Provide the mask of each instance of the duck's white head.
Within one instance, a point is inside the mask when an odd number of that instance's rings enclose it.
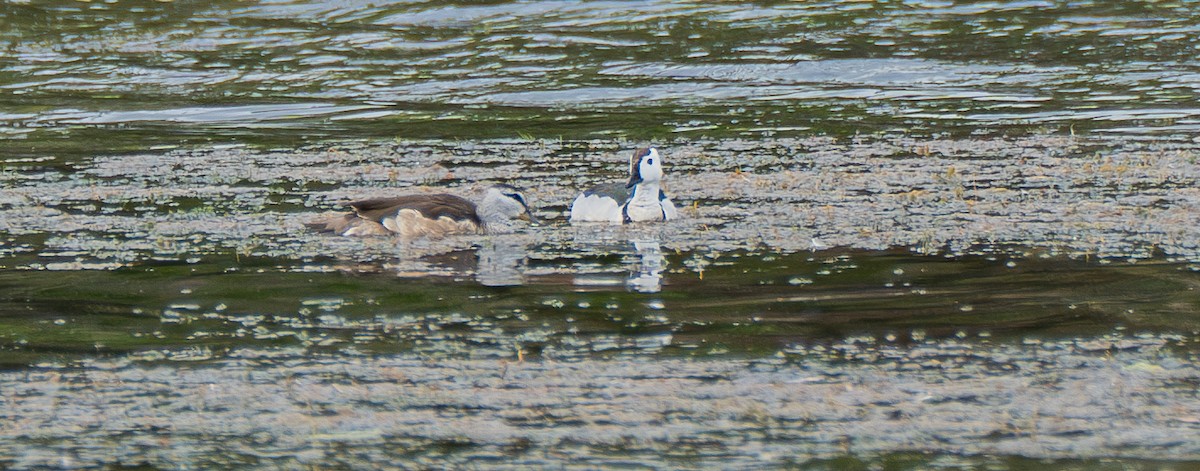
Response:
[[[522,193],[514,187],[504,184],[497,184],[489,187],[478,208],[479,217],[486,224],[506,223],[514,219],[518,219],[531,222],[535,222],[530,210]]]
[[[627,184],[627,188],[631,188],[640,183],[645,182],[658,183],[663,177],[663,171],[661,158],[656,148],[652,147],[647,147],[635,151],[630,160],[630,178]]]

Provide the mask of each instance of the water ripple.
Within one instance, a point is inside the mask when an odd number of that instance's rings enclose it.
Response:
[[[403,128],[414,137],[504,137],[543,130],[554,135],[651,135],[680,129],[681,116],[704,116],[705,125],[683,127],[707,135],[743,135],[746,129],[804,129],[837,135],[895,129],[926,133],[1041,132],[1062,122],[1075,132],[1120,130],[1151,135],[1179,129],[1170,120],[1194,116],[1191,105],[1200,97],[1200,72],[1193,63],[1200,23],[1184,4],[1072,5],[1041,1],[984,2],[966,5],[928,0],[881,5],[836,1],[754,7],[646,2],[505,2],[476,5],[400,3],[293,1],[248,5],[231,1],[162,9],[64,2],[4,6],[22,18],[0,40],[14,59],[0,62],[0,87],[13,93],[0,101],[6,108],[7,134],[57,140],[115,124],[125,125],[119,133],[107,128],[113,144],[123,149],[145,139],[141,126],[158,122],[187,123],[182,136],[237,126],[246,129],[238,140],[273,139],[244,124],[258,119],[272,129],[292,118],[319,134],[393,138],[397,119],[411,124],[413,116],[457,116],[455,120],[432,120]],[[556,112],[596,109],[622,111],[581,120],[557,120]],[[345,113],[381,105],[396,107],[344,119]],[[476,126],[497,120],[492,107],[502,107],[506,126]],[[172,134],[160,134],[150,145],[171,145]],[[62,119],[66,109],[92,117]],[[341,118],[317,122],[312,117],[328,115]],[[1025,110],[996,114],[997,108]]]

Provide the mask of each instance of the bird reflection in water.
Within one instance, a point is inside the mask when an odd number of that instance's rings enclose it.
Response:
[[[477,251],[478,263],[476,271],[476,279],[482,286],[512,286],[524,284],[524,267],[528,254],[528,245],[526,241],[506,238],[490,238],[482,243]]]
[[[635,291],[645,293],[656,293],[662,290],[662,272],[666,269],[667,263],[660,246],[657,240],[633,241],[634,248],[639,256],[639,262],[636,272],[632,273],[625,283]]]

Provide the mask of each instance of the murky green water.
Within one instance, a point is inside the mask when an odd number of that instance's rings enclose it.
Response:
[[[808,466],[829,469],[955,467],[1090,469],[1187,465],[1200,456],[1200,400],[1196,396],[1200,268],[1199,17],[1196,2],[811,2],[796,3],[552,2],[425,3],[329,2],[117,2],[8,2],[0,7],[0,381],[0,467],[307,467],[443,466],[725,468]],[[426,190],[471,193],[492,180],[526,187],[542,224],[513,234],[420,241],[340,239],[306,232],[301,223],[352,199]],[[686,218],[664,225],[621,228],[571,227],[563,215],[578,189],[620,177],[626,152],[647,142],[660,146],[667,161],[667,186]]]
[[[167,3],[148,1],[85,2],[7,2],[0,13],[0,79],[3,132],[18,142],[9,152],[85,157],[90,154],[212,142],[250,142],[287,147],[313,140],[351,137],[472,139],[502,137],[669,139],[711,136],[847,135],[898,132],[934,135],[1094,132],[1141,136],[1196,132],[1198,22],[1192,2],[833,2],[737,4],[560,2],[377,5],[373,2]]]
[[[6,271],[0,278],[5,288],[3,330],[9,367],[29,362],[68,361],[85,354],[217,358],[238,349],[283,347],[319,353],[416,353],[452,358],[543,358],[561,361],[611,355],[655,355],[697,357],[764,356],[857,338],[886,345],[910,345],[949,339],[1001,344],[1040,339],[1103,337],[1113,332],[1140,334],[1199,331],[1197,274],[1176,264],[1148,263],[1107,267],[1065,258],[1027,259],[1011,268],[989,256],[948,260],[897,253],[839,252],[812,254],[737,253],[703,257],[711,264],[701,277],[689,270],[673,270],[654,280],[656,293],[637,292],[650,286],[640,260],[580,260],[577,265],[616,265],[628,272],[529,276],[516,286],[482,286],[465,274],[435,263],[432,275],[419,277],[386,271],[347,273],[280,270],[251,259],[236,262],[231,254],[203,264],[161,263],[132,269],[67,271]],[[694,258],[692,253],[665,256],[669,267]],[[1193,351],[1192,336],[1180,346]]]

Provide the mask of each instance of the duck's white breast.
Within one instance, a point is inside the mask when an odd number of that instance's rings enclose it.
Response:
[[[664,220],[665,211],[663,206],[661,206],[657,200],[654,204],[644,205],[638,205],[632,202],[625,208],[625,212],[631,221],[636,222],[652,222]]]

